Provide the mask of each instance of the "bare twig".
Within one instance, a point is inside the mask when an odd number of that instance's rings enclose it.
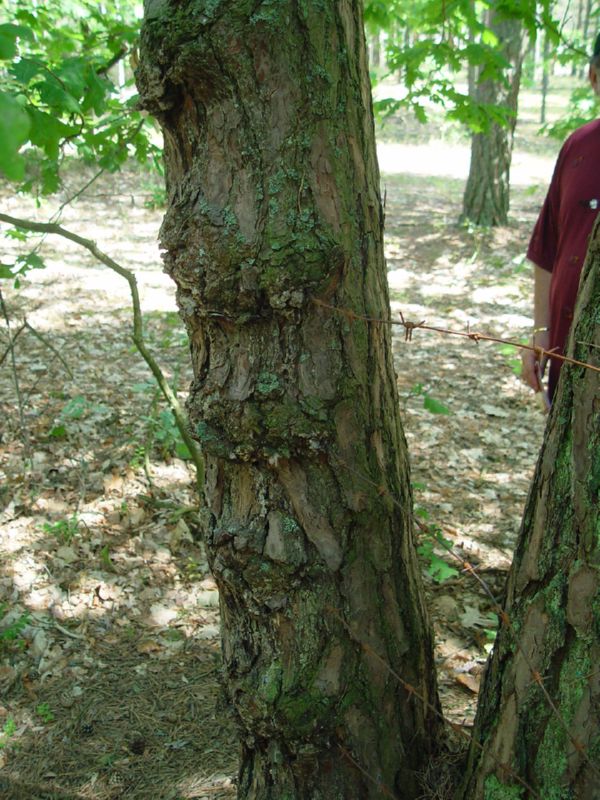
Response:
[[[100,169],[96,174],[75,192],[65,200],[63,202],[59,207],[51,219],[52,222],[56,222],[60,219],[62,212],[66,206],[71,204],[83,194],[105,171],[104,169]]]
[[[122,45],[122,46],[107,62],[96,70],[96,74],[99,76],[105,76],[112,67],[125,57],[129,53],[128,49],[126,45]]]
[[[73,379],[74,375],[67,362],[56,348],[38,331],[25,319],[23,325],[26,328],[48,348],[55,355],[65,368],[70,378]]]
[[[121,265],[97,247],[96,243],[60,226],[56,223],[41,223],[14,217],[0,213],[0,221],[21,229],[41,233],[57,235],[74,242],[87,250],[99,261],[125,279],[129,286],[132,303],[133,317],[132,339],[138,351],[150,369],[162,393],[173,413],[177,427],[183,440],[190,452],[192,460],[196,468],[196,481],[201,497],[204,483],[204,459],[195,441],[191,436],[187,426],[187,417],[177,397],[165,377],[158,363],[146,345],[143,332],[143,322],[137,281],[134,273]]]
[[[8,354],[12,352],[12,349],[17,339],[22,332],[26,328],[25,324],[21,324],[21,326],[13,333],[11,338],[9,332],[9,342],[8,346],[0,358],[0,367],[3,364]]]
[[[19,416],[19,422],[25,450],[28,458],[31,456],[29,437],[25,424],[24,413],[24,404],[19,382],[14,344],[14,338],[10,326],[10,321],[2,292],[0,289],[0,306],[6,326],[8,338],[8,348],[10,352],[14,384],[17,397],[17,401]]]

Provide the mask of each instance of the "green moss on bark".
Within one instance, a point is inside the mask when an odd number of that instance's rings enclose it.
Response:
[[[521,800],[523,797],[523,788],[514,785],[508,785],[501,783],[495,775],[491,775],[486,778],[485,787],[484,800]]]

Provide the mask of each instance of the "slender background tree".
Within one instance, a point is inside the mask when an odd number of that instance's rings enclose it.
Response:
[[[500,11],[488,10],[487,26],[496,37],[499,49],[507,63],[502,80],[484,79],[482,71],[476,76],[473,88],[476,100],[482,105],[504,109],[508,117],[500,122],[493,122],[485,132],[475,132],[472,138],[470,167],[463,200],[463,219],[476,224],[494,226],[507,224],[508,219],[511,164],[514,132],[517,120],[518,100],[525,46],[523,25],[518,19],[506,18]]]

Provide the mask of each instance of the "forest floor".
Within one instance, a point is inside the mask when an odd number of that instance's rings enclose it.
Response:
[[[193,470],[181,455],[181,443],[147,369],[132,346],[130,305],[126,284],[72,244],[48,236],[39,247],[47,268],[32,272],[17,290],[3,281],[2,294],[15,343],[13,365],[4,321],[0,334],[0,796],[8,800],[234,798],[236,770],[235,732],[219,694],[218,594],[196,535]],[[410,450],[416,504],[426,529],[418,535],[423,573],[436,633],[436,654],[445,715],[468,728],[472,722],[482,668],[494,635],[495,619],[492,601],[447,552],[435,545],[430,528],[437,525],[456,554],[474,564],[494,595],[501,596],[545,423],[544,413],[513,372],[515,354],[495,345],[417,330],[409,343],[398,325],[393,342],[403,420]],[[557,145],[546,145],[547,156],[517,140],[510,225],[496,230],[477,230],[457,225],[469,158],[466,144],[388,136],[383,129],[380,147],[392,313],[419,323],[519,340],[530,332],[531,279],[523,254],[551,172]],[[149,180],[130,174],[101,178],[73,206],[64,209],[62,224],[90,238],[138,276],[148,341],[183,399],[190,375],[185,334],[176,312],[173,287],[162,271],[156,239],[162,210],[149,208],[157,190]],[[4,189],[1,204],[7,213],[47,220],[53,208],[37,208]],[[6,243],[17,252],[23,243]]]

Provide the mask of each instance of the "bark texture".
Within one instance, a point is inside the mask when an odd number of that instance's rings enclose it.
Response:
[[[506,71],[506,83],[489,80],[480,80],[475,87],[474,99],[481,104],[500,107],[508,111],[510,115],[508,125],[493,123],[487,132],[474,134],[471,141],[471,157],[469,174],[464,194],[462,218],[478,225],[498,226],[507,224],[510,198],[509,191],[514,132],[517,117],[518,99],[524,51],[522,26],[519,20],[505,19],[497,11],[490,10],[487,24],[499,39],[499,47],[508,64]]]
[[[598,800],[600,794],[600,378],[598,372],[564,365],[529,497],[517,550],[508,583],[506,605],[511,627],[501,627],[480,698],[474,736],[482,748],[472,747],[467,775],[460,797],[466,800],[530,800],[534,795],[545,800]],[[568,351],[577,358],[596,365],[600,364],[600,228],[597,224],[586,261]],[[522,778],[536,794],[525,789],[502,765]],[[533,674],[538,672],[551,699],[551,704]]]
[[[242,745],[239,797],[264,800],[380,798],[392,792],[409,800],[419,795],[416,775],[429,757],[438,727],[435,716],[394,679],[374,653],[385,660],[435,707],[437,703],[430,630],[423,604],[412,539],[410,482],[405,440],[400,425],[388,326],[359,321],[314,303],[319,300],[374,317],[388,316],[388,301],[382,242],[383,223],[361,9],[359,0],[150,0],[146,5],[138,83],[144,106],[158,118],[164,133],[169,205],[161,231],[166,268],[178,285],[178,303],[189,332],[195,376],[188,406],[195,433],[207,456],[204,526],[212,568],[220,589],[225,685],[240,726]]]

